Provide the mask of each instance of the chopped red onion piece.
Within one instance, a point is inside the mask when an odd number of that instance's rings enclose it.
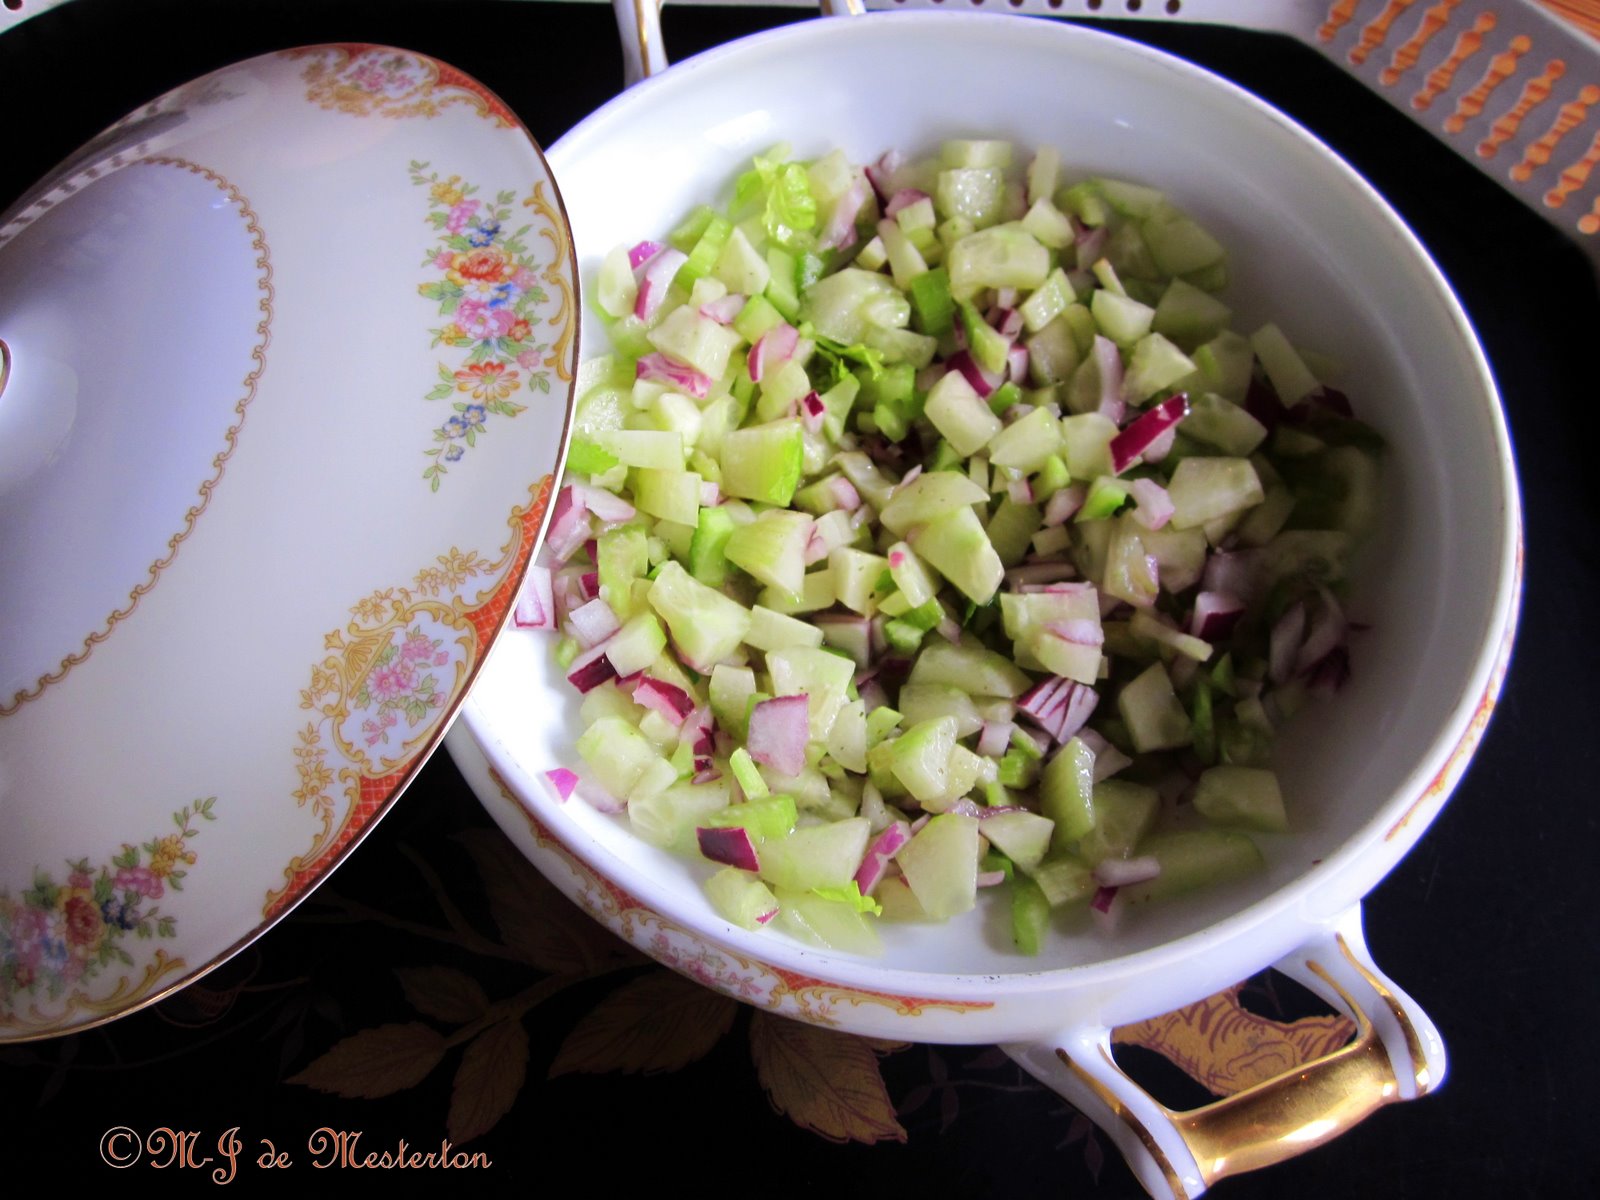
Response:
[[[669,384],[697,399],[707,399],[714,382],[710,377],[692,367],[675,362],[659,352],[653,352],[638,359],[636,363],[636,378]]]
[[[1189,402],[1186,393],[1177,393],[1146,411],[1113,438],[1110,444],[1113,472],[1118,475],[1135,463],[1156,440],[1173,428],[1189,414]]]
[[[700,502],[702,507],[714,507],[720,504],[722,498],[719,485],[715,481],[703,479],[700,491]]]
[[[552,630],[556,628],[555,606],[552,577],[548,568],[535,564],[528,567],[527,574],[513,611],[513,624],[518,628]]]
[[[1046,632],[1063,640],[1076,645],[1097,646],[1104,644],[1104,634],[1100,622],[1084,618],[1073,618],[1057,621],[1047,622],[1043,627]]]
[[[629,264],[631,269],[636,271],[662,252],[666,247],[658,242],[646,240],[638,243],[629,250]]]
[[[588,540],[592,533],[586,504],[570,485],[561,489],[557,496],[555,510],[546,540],[546,544],[551,556],[563,564]]]
[[[747,749],[754,760],[771,766],[783,776],[796,776],[806,767],[806,750],[809,739],[809,702],[805,694],[778,697],[758,702],[751,711],[748,726]]]
[[[1171,518],[1175,510],[1167,490],[1152,478],[1141,478],[1131,481],[1130,492],[1138,505],[1133,514],[1134,521],[1145,528],[1155,531],[1164,528]]]
[[[1271,630],[1269,650],[1269,677],[1274,683],[1282,684],[1292,676],[1306,626],[1306,610],[1303,602],[1297,602],[1284,612]]]
[[[818,244],[820,249],[834,249],[851,245],[856,239],[856,225],[862,211],[871,195],[872,190],[867,181],[855,177],[847,190],[836,202]]]
[[[1029,349],[1024,345],[1018,343],[1012,345],[1008,351],[1007,360],[1007,376],[1010,382],[1020,384],[1027,380],[1030,362]]]
[[[1087,268],[1093,265],[1103,254],[1105,244],[1109,236],[1109,229],[1106,225],[1092,228],[1085,227],[1075,234],[1075,244],[1077,252],[1077,261],[1080,267]]]
[[[953,617],[946,615],[936,625],[936,631],[952,645],[959,644],[961,637],[961,628]]]
[[[1106,743],[1104,749],[1096,753],[1093,774],[1094,781],[1098,782],[1113,776],[1132,765],[1132,758],[1113,745]],[[1084,730],[1079,736],[1085,736],[1093,731]]]
[[[664,302],[673,280],[679,270],[687,260],[687,255],[668,246],[654,256],[644,265],[635,305],[635,316],[647,323],[653,320]]]
[[[926,192],[913,188],[901,188],[889,197],[884,209],[884,216],[891,218],[896,217],[901,210],[929,197]]]
[[[919,832],[926,826],[931,819],[933,814],[929,813],[925,813],[910,824],[910,832],[914,835]]]
[[[1006,882],[1006,873],[1002,870],[987,872],[979,872],[976,877],[976,887],[983,888],[998,886]]]
[[[1161,462],[1171,452],[1176,440],[1177,429],[1175,425],[1152,441],[1143,452],[1142,458],[1147,463],[1154,463]]]
[[[821,433],[827,409],[815,391],[809,391],[799,402],[802,425],[810,433]]]
[[[582,596],[586,599],[598,598],[599,592],[598,571],[586,571],[579,574],[578,578]]]
[[[1087,488],[1082,484],[1075,483],[1059,489],[1051,495],[1045,506],[1042,523],[1046,527],[1053,527],[1063,524],[1074,516],[1083,505],[1087,496]]]
[[[1019,699],[1018,708],[1060,743],[1065,743],[1081,729],[1096,707],[1099,697],[1094,688],[1053,675],[1037,684]]]
[[[741,826],[722,827],[697,827],[696,836],[701,854],[709,860],[752,872],[758,871],[760,866],[755,847],[748,830]]]
[[[580,692],[586,693],[615,676],[615,670],[605,653],[606,643],[600,643],[578,655],[568,667],[566,679]]]
[[[567,567],[553,577],[553,593],[558,622],[565,626],[573,613],[587,601],[580,582],[580,570]]]
[[[785,322],[781,322],[764,333],[752,344],[747,361],[749,374],[753,382],[760,383],[765,373],[790,358],[798,346],[799,334],[797,329]]]
[[[868,845],[854,878],[861,895],[869,895],[879,884],[887,872],[890,860],[910,839],[911,833],[903,822],[893,821],[880,832]]]
[[[881,202],[887,203],[892,193],[894,178],[905,163],[904,155],[892,149],[882,154],[875,163],[864,168],[864,172]]]
[[[656,712],[676,727],[681,725],[694,709],[694,699],[687,692],[673,684],[646,675],[633,690],[633,698],[635,702]]]
[[[1011,481],[1007,487],[1007,493],[1012,503],[1019,505],[1030,505],[1033,500],[1033,490],[1030,481],[1025,477]]]
[[[997,758],[1002,756],[1010,746],[1012,732],[1016,725],[1012,722],[999,722],[985,721],[977,746],[977,753],[986,757]]]
[[[903,487],[920,477],[923,472],[923,465],[917,464],[908,470],[901,479],[897,487]]]
[[[724,325],[731,324],[746,304],[746,297],[740,293],[729,293],[716,300],[705,303],[699,309],[700,315]]]
[[[1296,660],[1293,670],[1295,674],[1303,674],[1314,668],[1345,641],[1348,628],[1342,609],[1332,594],[1325,587],[1320,589],[1321,601]]]
[[[1124,369],[1119,349],[1114,342],[1102,335],[1096,335],[1091,351],[1100,383],[1100,396],[1096,411],[1121,426],[1127,407],[1122,396]]]
[[[1004,381],[1003,376],[987,371],[980,366],[969,350],[963,349],[950,356],[946,364],[948,368],[959,371],[968,383],[981,398],[988,398]]]
[[[1197,595],[1190,623],[1190,632],[1195,636],[1207,641],[1216,642],[1229,636],[1245,611],[1245,605],[1235,596],[1227,592],[1213,591],[1202,591]]]
[[[810,566],[829,557],[831,548],[827,540],[813,523],[807,543],[804,555],[805,565]]]
[[[1132,883],[1143,883],[1162,874],[1162,865],[1153,854],[1145,854],[1140,858],[1109,858],[1094,868],[1094,881],[1104,888],[1124,888]]]
[[[586,649],[596,646],[605,641],[620,628],[621,622],[611,607],[604,599],[595,598],[570,611],[568,618],[574,637]]]
[[[575,790],[575,794],[599,812],[610,815],[617,815],[626,811],[626,801],[615,797],[588,782],[581,782]]]
[[[1120,898],[1120,889],[1103,887],[1098,889],[1090,903],[1091,917],[1098,931],[1104,936],[1114,933],[1120,921],[1120,916],[1126,902]]]
[[[854,512],[862,505],[859,493],[850,480],[842,475],[836,475],[829,478],[828,487],[839,509],[848,512]]]
[[[571,796],[579,781],[577,774],[567,768],[555,768],[546,771],[545,774],[557,793],[559,799],[564,802]]]
[[[711,760],[703,760],[707,765],[699,766],[702,760],[696,759],[698,769],[691,779],[692,783],[699,785],[714,782],[722,778],[721,772],[709,765]]]
[[[624,523],[633,520],[638,513],[633,505],[605,489],[583,484],[572,484],[575,494],[582,499],[585,506],[598,520],[607,525]]]

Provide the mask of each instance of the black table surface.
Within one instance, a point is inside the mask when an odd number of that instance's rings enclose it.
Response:
[[[993,1049],[875,1045],[773,1021],[694,988],[625,949],[572,910],[514,854],[441,752],[327,887],[234,961],[161,1005],[86,1034],[0,1050],[0,1195],[24,1195],[29,1165],[54,1189],[129,1184],[153,1163],[116,1175],[99,1150],[107,1129],[194,1131],[206,1169],[169,1168],[149,1181],[165,1188],[531,1194],[570,1182],[601,1194],[657,1187],[802,1196],[890,1194],[1136,1197],[1142,1194],[1106,1137]],[[1219,1184],[1220,1197],[1600,1196],[1600,1136],[1590,1122],[1600,1003],[1600,936],[1596,935],[1597,609],[1594,433],[1600,299],[1591,265],[1556,231],[1312,51],[1275,37],[1218,28],[1103,22],[1112,32],[1158,45],[1245,85],[1317,132],[1380,189],[1420,235],[1458,291],[1495,368],[1517,451],[1526,512],[1526,585],[1520,634],[1502,701],[1479,753],[1445,813],[1364,906],[1372,953],[1436,1020],[1450,1053],[1450,1077],[1437,1095],[1383,1110],[1338,1141],[1288,1164]],[[544,146],[621,89],[621,60],[609,5],[466,0],[78,0],[0,37],[0,209],[77,146],[129,109],[203,72],[255,54],[320,41],[387,43],[430,53],[476,76],[506,100]],[[331,1168],[308,1141],[322,1128],[360,1135],[360,1154],[453,1143],[489,1164],[455,1170]],[[795,10],[668,8],[665,36],[676,58],[804,14]],[[423,1024],[445,1035],[437,1063],[372,1050],[376,1029]],[[217,1143],[236,1129],[238,1173],[222,1186]],[[267,1141],[293,1165],[260,1165]]]

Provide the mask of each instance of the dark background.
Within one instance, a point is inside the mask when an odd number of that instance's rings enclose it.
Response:
[[[1595,405],[1600,308],[1592,266],[1554,230],[1311,50],[1274,37],[1202,27],[1102,22],[1103,27],[1174,51],[1251,89],[1317,132],[1381,190],[1431,249],[1476,324],[1501,386],[1525,488],[1527,575],[1521,630],[1502,702],[1474,764],[1442,818],[1364,906],[1372,953],[1437,1021],[1451,1055],[1448,1085],[1424,1101],[1387,1109],[1327,1149],[1219,1187],[1219,1197],[1600,1196],[1600,1151],[1592,1119],[1597,1044],[1596,715]],[[439,918],[428,873],[481,925],[485,887],[469,849],[497,837],[446,756],[440,753],[328,888],[238,959],[173,1001],[95,1032],[0,1052],[0,1193],[9,1195],[28,1165],[74,1190],[134,1183],[102,1166],[95,1144],[109,1125],[229,1128],[299,1149],[317,1124],[365,1130],[368,1145],[438,1144],[451,1089],[448,1070],[384,1100],[342,1099],[286,1082],[346,1034],[409,1015],[391,967],[442,962],[471,974],[498,998],[539,977],[495,952],[417,932]],[[773,1112],[751,1070],[745,1013],[702,1060],[658,1075],[546,1075],[567,1032],[606,992],[579,983],[532,1010],[528,1078],[512,1111],[472,1145],[495,1160],[491,1172],[447,1179],[390,1172],[271,1175],[245,1168],[233,1190],[541,1193],[559,1163],[601,1194],[653,1187],[786,1195],[1137,1196],[1139,1191],[1107,1142],[991,1051],[911,1047],[882,1058],[882,1073],[907,1141],[834,1145]],[[136,105],[207,70],[269,50],[322,41],[386,42],[432,54],[473,74],[509,102],[544,146],[620,89],[621,62],[609,6],[439,0],[233,0],[79,0],[0,37],[0,209],[79,144]],[[666,38],[675,58],[802,14],[793,11],[668,9]],[[138,1180],[187,1191],[215,1187],[202,1172],[170,1170]]]

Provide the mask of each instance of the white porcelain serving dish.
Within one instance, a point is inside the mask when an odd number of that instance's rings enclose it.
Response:
[[[1285,117],[1219,78],[1157,52],[1084,28],[1023,18],[942,12],[818,20],[742,40],[648,78],[572,130],[549,153],[572,216],[580,273],[587,281],[611,246],[668,231],[693,204],[723,195],[752,155],[784,140],[805,157],[839,144],[857,162],[893,147],[920,153],[953,136],[995,136],[1058,146],[1069,168],[1156,183],[1230,247],[1230,300],[1242,329],[1273,318],[1298,342],[1336,354],[1348,364],[1342,386],[1388,440],[1384,529],[1365,553],[1355,613],[1374,627],[1354,646],[1354,679],[1338,698],[1291,726],[1279,754],[1295,832],[1264,841],[1271,866],[1260,877],[1136,916],[1111,937],[1068,925],[1035,960],[1015,955],[997,909],[948,925],[888,929],[883,957],[872,961],[811,950],[773,932],[747,933],[719,919],[696,886],[704,870],[634,840],[624,823],[573,800],[562,805],[543,779],[548,767],[581,765],[573,749],[576,704],[542,635],[519,633],[501,642],[477,683],[449,744],[496,821],[565,891],[645,951],[727,993],[782,1013],[871,1035],[944,1042],[999,1043],[1109,1129],[1152,1194],[1194,1196],[1215,1179],[1314,1146],[1387,1101],[1418,1095],[1440,1081],[1444,1050],[1427,1017],[1369,962],[1361,940],[1358,903],[1418,838],[1448,797],[1491,714],[1513,634],[1519,584],[1520,518],[1511,452],[1491,375],[1465,316],[1422,247],[1380,197],[1328,149]],[[1126,1079],[1110,1059],[1109,1029],[1193,1002],[1277,962],[1357,1017],[1363,1035],[1331,1059],[1187,1119],[1170,1114]],[[604,348],[604,329],[585,312],[585,348]]]
[[[339,45],[270,54],[208,75],[130,114],[0,216],[0,923],[0,1043],[76,1030],[152,1002],[244,946],[302,899],[362,838],[437,744],[507,616],[543,521],[569,409],[576,331],[571,245],[550,174],[523,125],[482,86],[432,58],[380,47]]]

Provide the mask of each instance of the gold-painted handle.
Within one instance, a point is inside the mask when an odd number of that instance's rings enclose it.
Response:
[[[1361,932],[1358,908],[1329,932],[1274,965],[1341,1010],[1355,1022],[1355,1039],[1338,1049],[1201,1108],[1179,1113],[1160,1104],[1118,1067],[1111,1054],[1110,1029],[1086,1028],[1065,1033],[1053,1046],[1036,1045],[1005,1048],[1023,1066],[1101,1124],[1123,1152],[1145,1189],[1160,1200],[1193,1200],[1219,1179],[1276,1164],[1328,1142],[1386,1105],[1424,1094],[1439,1084],[1446,1066],[1442,1042],[1428,1017],[1370,961]]]
[[[614,12],[623,49],[625,86],[629,87],[666,69],[668,63],[661,34],[660,13],[664,0],[613,0]],[[867,11],[865,0],[819,0],[820,13],[823,17],[864,15]]]

